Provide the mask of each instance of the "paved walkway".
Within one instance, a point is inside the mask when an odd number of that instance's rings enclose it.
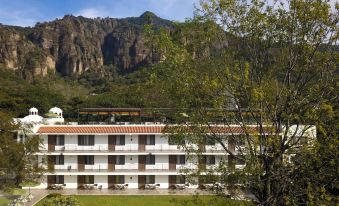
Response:
[[[162,189],[148,190],[131,189],[119,190],[110,190],[106,189],[98,190],[79,190],[75,189],[55,190],[37,189],[33,189],[32,188],[31,193],[34,197],[32,201],[25,204],[25,206],[33,206],[34,204],[38,202],[50,193],[59,193],[65,195],[190,195],[197,194],[197,193],[201,195],[212,195],[212,193],[207,191],[193,189],[177,190]]]

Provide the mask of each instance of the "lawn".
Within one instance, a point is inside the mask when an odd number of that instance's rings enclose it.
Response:
[[[9,202],[9,200],[8,199],[4,197],[0,197],[0,206],[6,206]]]
[[[23,194],[25,194],[26,191],[18,188],[13,188],[15,189],[11,189],[11,190],[6,192],[0,191],[0,195],[1,194],[6,196],[1,196],[0,199],[0,206],[6,206],[10,201],[10,199],[7,199],[11,196],[19,196]]]
[[[195,198],[192,196],[98,196],[83,195],[79,196],[75,196],[82,204],[84,206],[178,206],[180,205],[175,203],[184,201],[189,203],[183,205],[191,206],[195,205],[204,206],[231,206],[235,205],[239,206],[243,205],[244,206],[250,205],[249,202],[239,201],[228,199],[226,199],[214,196],[199,196]],[[36,206],[42,206],[42,202],[45,200],[41,200]],[[192,203],[193,200],[195,204]]]

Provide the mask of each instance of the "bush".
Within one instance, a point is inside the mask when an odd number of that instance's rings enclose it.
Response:
[[[57,198],[61,197],[61,194],[59,193],[53,193],[49,194],[45,197],[50,198]]]
[[[80,202],[75,197],[71,196],[62,196],[61,194],[57,193],[52,193],[47,196],[47,198],[43,201],[42,205],[45,206],[81,206]]]

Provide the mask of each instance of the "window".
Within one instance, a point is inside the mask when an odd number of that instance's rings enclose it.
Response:
[[[64,146],[64,135],[57,135],[56,138],[56,145],[59,146]]]
[[[94,184],[94,176],[92,175],[86,175],[85,178],[85,184]]]
[[[149,165],[154,165],[155,163],[155,156],[153,155],[146,155],[146,164]]]
[[[85,158],[85,165],[94,165],[94,156],[92,155],[87,155],[83,158]]]
[[[58,155],[60,156],[55,156],[55,165],[64,165],[64,156],[62,155]]]
[[[125,135],[118,135],[116,138],[116,145],[125,145]]]
[[[146,178],[146,184],[155,184],[155,176],[153,175],[147,175]]]
[[[212,137],[206,137],[205,140],[205,145],[215,145],[215,141],[216,142],[214,138]]]
[[[58,175],[56,176],[55,177],[55,183],[58,184],[64,184],[64,176],[62,175]]]
[[[116,176],[115,177],[115,183],[118,184],[125,184],[125,180],[124,175],[118,175]]]
[[[177,161],[177,165],[184,165],[186,161],[185,160],[185,155],[177,155],[176,158],[177,158],[176,163]]]
[[[215,163],[215,156],[213,155],[206,155],[206,164],[209,165],[214,165]]]
[[[124,165],[125,163],[125,156],[123,155],[117,155],[116,158],[116,164],[119,165]]]
[[[176,184],[185,184],[186,183],[186,179],[185,176],[176,176]]]
[[[183,145],[185,144],[185,140],[182,138],[168,137],[168,144],[171,145]]]
[[[94,146],[94,135],[79,135],[78,138],[78,145],[83,146]]]
[[[147,135],[146,138],[146,145],[155,145],[155,135]]]

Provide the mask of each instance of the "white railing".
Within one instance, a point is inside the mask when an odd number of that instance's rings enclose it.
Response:
[[[54,168],[56,170],[73,170],[77,169],[77,165],[75,164],[69,165],[71,164],[66,164],[62,165],[55,165]]]
[[[60,146],[56,145],[55,148],[55,150],[59,151],[60,150],[65,150],[65,146]]]
[[[92,165],[85,165],[85,170],[107,170],[108,168],[108,164],[96,164]]]
[[[55,151],[59,152],[68,151],[109,151],[108,148],[108,144],[96,144],[92,146],[82,146],[75,144],[67,144],[64,146],[55,146]],[[180,148],[179,149],[177,145],[159,144],[155,144],[157,145],[146,145],[145,148],[145,152],[150,151],[148,152],[155,151],[153,152],[160,151],[172,151],[183,152],[184,150]],[[138,151],[139,149],[139,145],[137,144],[127,144],[125,145],[115,145],[115,151]],[[215,152],[222,151],[222,148],[218,146],[209,146],[207,147],[206,148],[206,152]],[[39,148],[42,151],[47,151],[48,149],[47,147],[43,146]],[[199,148],[193,145],[192,145],[192,148],[196,149]]]
[[[187,169],[197,169],[198,167],[199,166],[195,163],[185,163],[187,164],[180,165],[176,165],[176,169],[178,170]]]
[[[146,151],[180,151],[181,149],[176,145],[160,144],[157,144],[153,145],[146,145],[145,148]]]
[[[167,163],[157,163],[153,165],[145,165],[145,169],[148,170],[168,170],[169,168],[169,164]]]
[[[120,165],[115,165],[115,170],[137,170],[138,168],[138,163],[126,163],[128,164]]]
[[[128,144],[124,145],[116,145],[115,147],[115,151],[138,151],[138,144]]]
[[[73,144],[71,145],[67,145],[67,144],[63,147],[65,148],[55,148],[56,151],[107,151],[108,149],[108,145],[106,144],[96,144],[92,146],[82,146]]]

